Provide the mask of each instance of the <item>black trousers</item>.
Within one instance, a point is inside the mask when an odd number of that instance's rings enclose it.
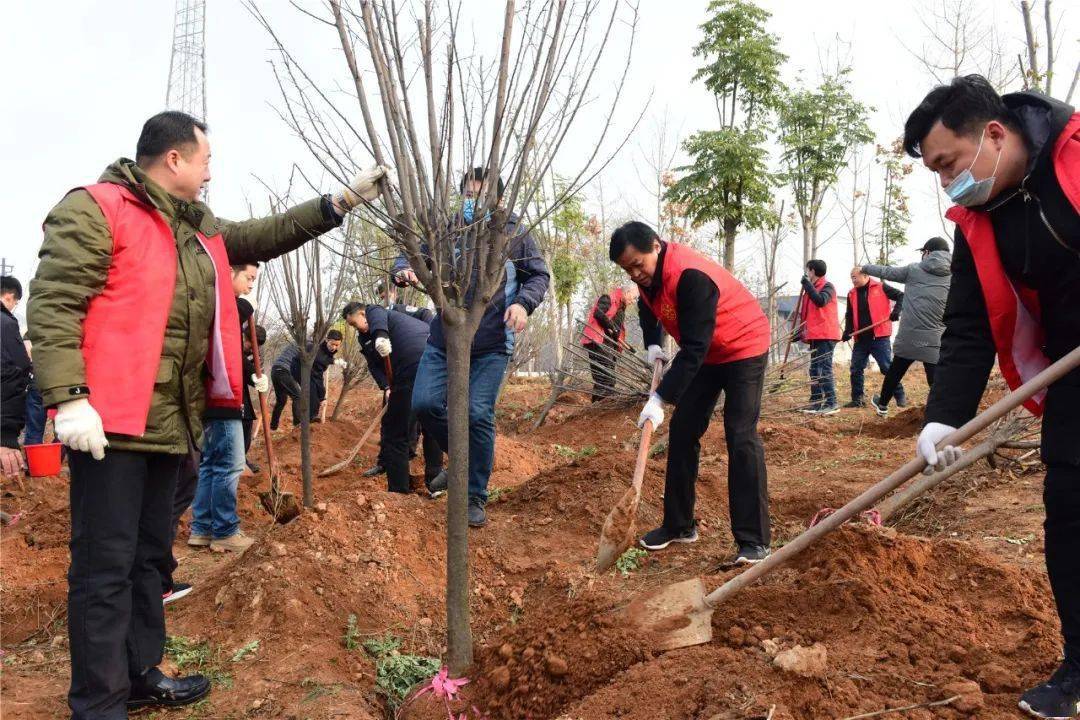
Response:
[[[589,343],[585,345],[590,361],[590,369],[593,382],[592,402],[596,402],[611,395],[615,384],[613,372],[616,361],[613,348],[609,348],[593,343]]]
[[[162,592],[166,593],[173,589],[174,583],[173,575],[178,565],[173,549],[180,519],[190,506],[193,500],[197,488],[200,453],[192,448],[187,455],[181,456],[182,460],[178,473],[173,498],[169,551],[162,564],[159,568],[162,578]]]
[[[703,365],[676,405],[671,420],[664,501],[664,527],[675,532],[690,528],[694,521],[695,488],[700,452],[700,439],[707,429],[721,391],[726,394],[723,415],[728,461],[728,488],[732,533],[737,543],[769,546],[771,537],[768,509],[767,478],[763,444],[757,431],[767,354],[756,357],[718,365]]]
[[[1066,659],[1080,667],[1080,466],[1069,464],[1051,464],[1047,466],[1043,494],[1046,517],[1044,525],[1045,537],[1045,558],[1048,575],[1060,618]]]
[[[241,420],[242,424],[243,437],[244,443],[245,455],[249,452],[253,437],[253,426],[256,418],[244,418]]]
[[[392,492],[410,493],[409,455],[413,434],[413,429],[417,422],[416,414],[412,410],[412,382],[405,384],[396,380],[391,391],[387,409],[381,421],[380,462],[386,470],[388,490]],[[423,433],[423,448],[425,464],[425,479],[430,480],[442,469],[442,451],[435,439],[428,433]]]
[[[75,720],[128,718],[126,707],[131,679],[161,662],[165,639],[161,566],[169,552],[175,484],[184,455],[108,450],[103,460],[95,461],[87,452],[69,452],[71,528],[68,609],[71,667],[71,684],[68,699]]]
[[[270,427],[274,430],[278,428],[280,417],[288,400],[292,400],[292,421],[294,426],[300,424],[299,402],[301,393],[300,386],[287,369],[275,366],[271,371],[271,380],[275,393],[275,403],[272,411]],[[309,400],[310,405],[314,400]]]
[[[880,392],[880,402],[886,406],[892,399],[901,380],[915,360],[896,355],[892,358],[892,362],[883,380]],[[928,385],[933,386],[936,363],[924,363],[924,369]]]

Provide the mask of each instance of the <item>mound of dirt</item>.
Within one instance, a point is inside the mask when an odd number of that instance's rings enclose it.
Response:
[[[869,423],[863,427],[863,433],[872,437],[890,439],[917,436],[923,424],[925,407],[910,407],[879,422]]]

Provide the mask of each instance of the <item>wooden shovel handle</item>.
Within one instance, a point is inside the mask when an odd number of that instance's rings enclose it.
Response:
[[[769,557],[728,581],[704,598],[707,607],[714,607],[730,596],[776,569],[850,519],[871,508],[882,498],[921,472],[927,465],[921,457],[917,456],[816,525],[805,531]],[[960,445],[982,431],[1030,398],[1080,365],[1080,347],[1078,347],[1002,398],[941,441],[937,447]]]
[[[647,463],[651,437],[654,430],[652,420],[646,420],[642,429],[632,482],[632,486],[636,494],[640,495]],[[662,374],[663,360],[655,360],[650,388],[650,394],[655,391]]]
[[[260,421],[263,431],[265,448],[272,477],[276,468],[276,460],[271,439],[270,418],[266,393],[258,392],[261,410]],[[257,337],[256,325],[253,316],[248,320],[249,341],[251,345],[256,375],[262,375],[262,366]]]

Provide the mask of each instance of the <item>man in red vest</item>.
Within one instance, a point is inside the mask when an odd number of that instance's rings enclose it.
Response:
[[[694,510],[700,443],[722,391],[725,397],[723,416],[728,458],[728,485],[731,527],[738,549],[726,564],[757,563],[769,555],[770,531],[764,448],[757,430],[770,335],[769,323],[753,295],[720,265],[682,244],[662,241],[648,225],[634,221],[619,227],[610,238],[609,255],[641,289],[638,305],[641,326],[650,364],[665,357],[660,347],[663,329],[679,344],[679,352],[641,412],[637,425],[650,421],[655,429],[665,420],[664,403],[675,404],[670,428],[662,525],[644,535],[640,544],[648,550],[661,550],[672,543],[692,543],[699,539]]]
[[[932,471],[956,462],[960,448],[935,446],[976,413],[996,356],[1003,377],[1014,388],[1080,344],[1080,116],[1072,107],[1034,91],[999,96],[985,78],[971,74],[931,90],[905,123],[904,148],[936,174],[954,205],[946,214],[956,224],[951,284],[946,303],[939,361],[916,449]],[[1023,694],[1019,706],[1037,718],[1067,718],[1080,714],[1080,371],[1073,371],[1024,405],[1042,418],[1041,456],[1046,466],[1043,495],[1045,510],[1045,559],[1064,638],[1064,662],[1048,680]]]
[[[844,332],[841,339],[845,342],[855,337],[850,364],[851,400],[845,407],[852,408],[864,407],[864,373],[870,357],[875,359],[882,374],[887,373],[891,365],[892,357],[891,347],[892,321],[898,320],[902,307],[904,292],[874,279],[862,272],[862,267],[854,267],[850,275],[853,286],[847,297]],[[895,392],[898,407],[906,407],[906,395],[901,383]]]
[[[69,451],[72,538],[68,604],[71,669],[69,700],[73,719],[126,718],[128,708],[192,703],[210,692],[209,682],[202,674],[172,679],[158,670],[165,642],[161,567],[170,552],[172,502],[182,460],[203,438],[202,417],[205,407],[241,408],[243,387],[239,317],[231,282],[230,265],[271,260],[340,225],[343,214],[364,199],[374,198],[382,169],[363,173],[338,195],[318,197],[278,215],[236,223],[219,219],[197,198],[210,177],[206,125],[183,113],[171,111],[152,116],[143,126],[134,160],[120,159],[107,168],[98,183],[71,190],[47,215],[37,274],[32,283],[28,322],[35,347],[35,367],[45,405],[57,408],[54,430]]]
[[[811,381],[811,393],[810,402],[802,411],[810,414],[830,415],[839,412],[836,399],[832,360],[835,346],[841,336],[835,287],[826,278],[827,266],[824,260],[812,259],[806,264],[806,273],[801,279],[802,291],[796,317],[800,320],[797,336],[809,345],[811,354],[809,373]]]
[[[636,303],[639,295],[636,285],[631,284],[628,288],[616,288],[608,293],[601,294],[594,303],[586,320],[580,343],[588,352],[591,373],[594,384],[591,401],[596,402],[610,395],[614,387],[614,378],[612,371],[616,363],[617,353],[621,353],[625,345],[625,311],[632,303]]]

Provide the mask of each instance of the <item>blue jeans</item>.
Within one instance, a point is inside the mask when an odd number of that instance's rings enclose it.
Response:
[[[875,359],[882,374],[888,373],[892,359],[890,337],[875,338],[858,337],[855,341],[852,352],[850,367],[851,390],[852,400],[861,401],[864,395],[864,372],[871,355]],[[906,396],[902,384],[898,384],[895,391],[896,398],[902,402]]]
[[[240,523],[237,513],[237,489],[245,458],[243,443],[242,421],[238,419],[210,419],[205,422],[203,447],[199,468],[198,484],[192,506],[193,516],[190,533],[220,539],[230,537],[238,532]]]
[[[25,401],[26,415],[24,445],[39,444],[43,442],[46,419],[46,414],[43,404],[43,399],[35,383],[31,383],[28,387]]]
[[[811,405],[816,408],[827,407],[836,405],[835,385],[833,375],[833,351],[837,341],[831,340],[810,340],[811,361],[809,371],[811,382]]]
[[[488,481],[493,466],[495,442],[495,405],[510,356],[500,352],[472,355],[469,382],[469,457],[468,490],[470,498],[478,498],[486,503]],[[425,349],[420,361],[413,387],[412,407],[420,421],[425,434],[430,433],[444,452],[448,452],[447,377],[447,359],[445,351],[428,344]]]

